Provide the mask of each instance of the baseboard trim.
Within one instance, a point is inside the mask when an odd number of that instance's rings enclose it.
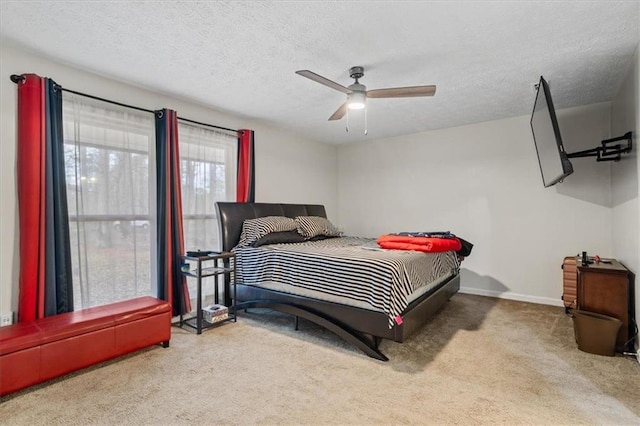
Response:
[[[560,298],[556,299],[521,294],[510,292],[505,292],[467,287],[460,287],[459,292],[461,293],[484,296],[512,300],[527,302],[532,303],[563,307],[564,305]]]

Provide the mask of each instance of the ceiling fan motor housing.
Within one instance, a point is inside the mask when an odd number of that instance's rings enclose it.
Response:
[[[355,83],[347,87],[353,92],[366,92],[366,86],[362,84],[358,83]]]

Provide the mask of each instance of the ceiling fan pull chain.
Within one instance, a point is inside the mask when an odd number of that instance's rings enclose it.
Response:
[[[365,118],[365,122],[364,135],[368,135],[368,121],[367,116],[368,118],[367,109],[366,107],[364,111]]]
[[[349,130],[349,110],[347,107],[347,114],[346,112],[347,118],[346,128],[345,129],[348,134]]]

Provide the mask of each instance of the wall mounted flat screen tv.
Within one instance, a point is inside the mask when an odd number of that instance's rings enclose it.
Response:
[[[573,168],[564,149],[562,139],[560,133],[555,110],[553,104],[549,87],[545,80],[541,75],[533,111],[530,122],[532,130],[539,163],[543,181],[544,187],[549,187],[561,181],[573,172]]]

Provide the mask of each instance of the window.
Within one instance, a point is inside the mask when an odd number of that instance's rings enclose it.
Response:
[[[196,125],[187,124],[179,121],[179,141],[182,194],[183,217],[185,244],[185,250],[220,250],[219,233],[215,205],[216,201],[235,201],[236,193],[237,145],[237,136]]]
[[[146,114],[70,94],[65,92],[63,96],[63,111],[65,147],[65,161],[74,288],[74,302],[76,309],[100,305],[144,295],[155,295],[156,289],[151,286],[154,254],[153,249],[155,191],[154,166],[154,118],[152,114]]]

